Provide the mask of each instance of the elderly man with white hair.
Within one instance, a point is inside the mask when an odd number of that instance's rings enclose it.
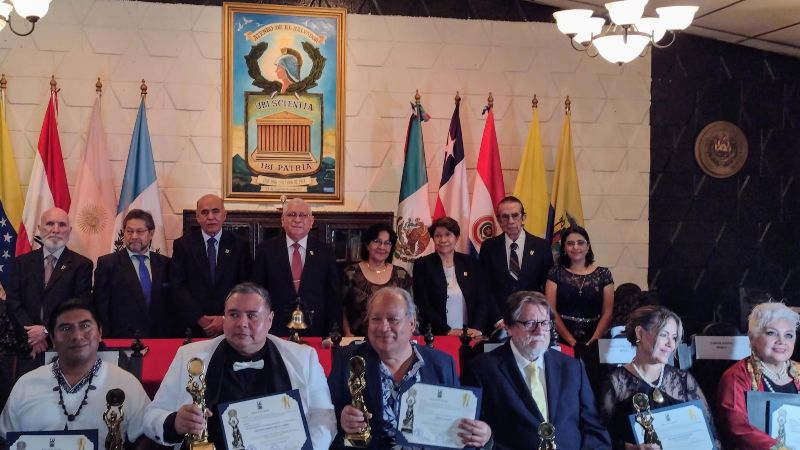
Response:
[[[770,302],[757,305],[748,317],[748,336],[751,344],[752,354],[736,363],[724,373],[718,388],[718,419],[722,422],[720,427],[727,435],[727,447],[745,449],[764,449],[771,448],[776,444],[776,440],[750,424],[747,411],[747,391],[755,391],[797,394],[800,390],[800,364],[790,360],[795,345],[800,315],[783,304]]]

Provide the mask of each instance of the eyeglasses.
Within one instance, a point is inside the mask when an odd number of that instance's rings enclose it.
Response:
[[[521,217],[525,215],[524,213],[514,212],[516,213],[508,214],[499,214],[498,216],[501,221],[508,221],[512,219],[516,221],[520,219]]]
[[[392,242],[390,240],[384,241],[380,239],[376,238],[369,242],[378,246],[389,246],[389,248],[392,244]]]
[[[588,244],[586,240],[578,240],[576,241],[566,241],[565,244],[568,247],[584,247]]]
[[[285,213],[285,216],[290,218],[291,219],[299,218],[303,220],[307,219],[311,214],[303,212],[297,213],[299,212],[289,212]]]
[[[521,325],[528,331],[533,331],[540,327],[542,331],[550,331],[553,326],[554,321],[550,320],[535,321],[537,320],[521,321],[517,320],[516,323]]]

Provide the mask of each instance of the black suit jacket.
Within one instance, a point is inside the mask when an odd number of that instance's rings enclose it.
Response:
[[[486,421],[492,430],[495,450],[527,450],[538,447],[539,440],[537,429],[544,419],[516,362],[509,341],[502,346],[474,359],[462,375],[462,384],[482,388],[481,420]],[[555,442],[559,450],[611,450],[610,438],[598,415],[593,394],[582,362],[552,349],[544,353],[547,404],[549,420],[555,427]]]
[[[222,315],[224,311],[224,301],[231,289],[237,284],[245,281],[250,277],[251,261],[246,242],[239,239],[231,232],[223,230],[218,247],[216,271],[212,280],[207,255],[207,245],[200,230],[174,240],[172,258],[170,266],[170,276],[173,299],[181,319],[180,330],[182,334],[186,328],[191,328],[194,337],[204,337],[205,333],[196,323],[203,315]]]
[[[385,442],[384,421],[382,413],[383,401],[379,366],[381,362],[379,356],[368,343],[350,345],[337,350],[333,356],[332,366],[328,381],[333,405],[335,409],[338,426],[338,431],[330,449],[348,449],[343,444],[344,433],[340,423],[341,413],[345,406],[351,404],[352,398],[348,387],[349,367],[349,362],[352,357],[359,356],[364,357],[366,370],[365,377],[364,404],[372,415],[370,422],[373,437],[368,448],[382,450],[390,448]],[[418,371],[420,382],[448,386],[459,386],[453,358],[448,354],[438,350],[421,346],[416,347],[425,363]],[[400,385],[401,395],[414,385],[416,380],[410,377]]]
[[[482,244],[479,258],[489,282],[491,292],[494,298],[492,315],[494,318],[493,322],[500,319],[505,308],[505,302],[512,293],[519,291],[537,291],[543,293],[547,274],[554,263],[550,247],[546,241],[525,231],[525,244],[522,253],[521,271],[519,280],[515,280],[510,274],[508,268],[508,262],[509,258],[505,246],[505,233],[501,234],[486,241]]]
[[[9,314],[19,327],[34,325],[47,325],[51,314],[55,307],[71,298],[78,298],[89,301],[91,297],[93,264],[91,260],[77,253],[65,248],[57,261],[47,287],[44,286],[44,259],[43,250],[41,248],[15,258],[8,286],[6,288]]]
[[[143,338],[164,338],[176,336],[173,317],[174,313],[169,293],[169,258],[163,255],[150,252],[150,266],[152,286],[150,308],[147,307],[136,270],[127,250],[122,250],[99,257],[95,274],[95,287],[94,294],[95,304],[104,324],[103,329],[105,338],[127,338],[134,337],[137,329]]]
[[[427,330],[427,324],[431,324],[433,334],[438,335],[445,335],[450,329],[447,323],[446,307],[447,299],[447,282],[441,258],[438,253],[434,252],[416,260],[414,264],[413,283],[414,297],[420,312],[423,333]],[[489,313],[492,300],[482,271],[478,262],[469,255],[456,252],[454,256],[455,272],[458,284],[464,296],[467,309],[467,326],[483,331],[488,332],[489,320]]]
[[[334,254],[327,244],[311,236],[308,237],[305,261],[303,268],[299,292],[295,292],[292,277],[285,234],[283,234],[262,243],[257,249],[251,280],[266,287],[272,297],[273,307],[275,314],[271,333],[280,336],[288,336],[288,330],[286,326],[296,305],[295,298],[300,297],[306,311],[313,310],[313,321],[303,335],[326,337],[334,323],[341,325],[342,314],[340,277]]]

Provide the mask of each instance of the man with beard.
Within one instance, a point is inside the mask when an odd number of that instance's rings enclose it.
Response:
[[[80,298],[88,301],[91,297],[92,271],[93,265],[91,260],[66,248],[71,230],[68,214],[60,208],[51,208],[42,214],[38,228],[39,235],[42,239],[43,247],[15,258],[12,265],[11,274],[6,291],[9,313],[18,329],[26,332],[28,343],[31,347],[33,356],[47,349],[48,330],[45,325],[49,321],[52,311],[59,305],[72,298]]]
[[[597,413],[594,397],[582,362],[548,348],[553,324],[552,312],[546,299],[540,292],[520,291],[509,296],[503,317],[511,339],[499,348],[475,358],[462,376],[462,384],[483,388],[481,418],[489,424],[495,435],[494,449],[517,450],[536,448],[539,443],[538,426],[544,422],[552,424],[555,430],[555,443],[560,450],[602,450],[611,448],[610,438]]]
[[[220,450],[226,448],[224,431],[221,425],[219,404],[260,397],[297,389],[300,396],[312,445],[315,450],[327,450],[335,433],[336,421],[323,369],[313,348],[284,340],[269,334],[274,317],[270,296],[264,288],[253,283],[243,283],[233,287],[224,304],[223,336],[185,345],[178,350],[152,402],[145,411],[145,433],[161,445],[173,445],[178,449],[188,433],[201,433],[207,423],[209,440]],[[188,380],[187,365],[192,358],[201,358],[205,371],[205,400],[207,408],[205,414],[196,406],[186,389]]]
[[[102,320],[106,324],[107,336],[111,338],[128,338],[137,336],[149,338],[165,338],[177,335],[171,319],[174,313],[169,296],[169,257],[150,251],[150,244],[155,231],[155,224],[151,213],[138,209],[133,209],[128,212],[123,221],[123,249],[99,258],[95,275],[94,300]]]
[[[82,300],[70,300],[56,307],[49,323],[54,347],[58,356],[57,360],[27,373],[16,382],[0,417],[0,439],[5,439],[10,431],[51,431],[97,429],[100,445],[105,441],[108,429],[102,419],[107,407],[106,394],[110,389],[121,389],[124,393],[124,419],[121,424],[122,436],[130,442],[136,442],[142,434],[144,410],[150,401],[141,384],[133,375],[114,364],[107,363],[98,358],[98,349],[102,334],[102,327],[93,308]]]

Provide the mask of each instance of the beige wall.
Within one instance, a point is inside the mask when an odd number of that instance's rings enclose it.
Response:
[[[650,56],[621,67],[575,52],[553,24],[349,15],[347,35],[345,158],[345,204],[318,208],[366,211],[396,209],[403,159],[403,143],[415,88],[432,119],[423,125],[433,203],[441,171],[443,145],[457,89],[463,98],[461,114],[471,187],[484,120],[481,113],[489,91],[493,93],[498,138],[507,192],[512,192],[531,115],[530,102],[534,93],[538,95],[548,177],[552,175],[566,95],[572,99],[572,130],[585,214],[598,262],[612,268],[617,283],[634,282],[646,286],[648,233]],[[148,117],[169,242],[181,234],[181,209],[194,207],[195,198],[206,192],[221,193],[221,8],[102,0],[56,0],[31,37],[20,38],[5,30],[0,33],[0,69],[8,79],[8,120],[21,178],[27,182],[47,100],[50,74],[55,74],[60,88],[59,129],[69,181],[74,183],[80,161],[97,77],[104,83],[103,114],[118,193],[138,104],[140,79],[148,83]],[[275,206],[229,203],[227,209],[270,208]]]

